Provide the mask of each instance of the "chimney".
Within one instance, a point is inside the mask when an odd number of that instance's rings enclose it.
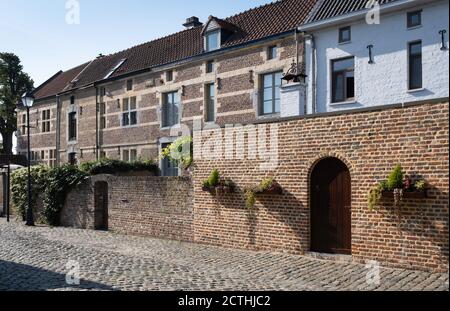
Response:
[[[199,20],[198,17],[193,16],[189,18],[187,18],[187,19],[183,26],[189,29],[190,28],[194,28],[203,25]]]

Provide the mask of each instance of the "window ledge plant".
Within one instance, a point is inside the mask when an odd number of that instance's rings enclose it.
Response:
[[[283,190],[280,184],[273,178],[267,178],[269,179],[264,179],[258,186],[250,188],[245,189],[246,204],[247,208],[253,208],[256,202],[256,196],[259,195],[264,194],[279,195],[283,194]]]
[[[230,180],[227,180],[221,179],[218,169],[214,169],[211,173],[207,180],[204,181],[202,186],[202,190],[206,192],[211,192],[209,193],[213,194],[233,193],[235,189],[234,183]]]
[[[391,173],[386,181],[383,181],[374,188],[369,191],[369,209],[372,210],[379,206],[382,198],[394,198],[394,206],[399,208],[404,198],[418,199],[427,197],[428,186],[425,180],[421,179],[414,182],[402,172],[402,167],[398,164]]]

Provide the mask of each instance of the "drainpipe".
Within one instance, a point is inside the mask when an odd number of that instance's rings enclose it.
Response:
[[[297,27],[295,30],[295,34],[296,50],[296,60],[297,68],[299,68],[299,31]]]
[[[317,111],[317,51],[315,38],[313,34],[308,34],[304,32],[302,33],[305,39],[306,38],[307,38],[311,40],[311,54],[312,58],[311,63],[311,96],[311,104],[312,112],[310,113],[315,114]]]
[[[96,89],[96,144],[95,151],[96,159],[98,162],[99,158],[99,109],[99,99],[98,101],[99,95],[99,90],[97,86],[95,87]]]
[[[60,95],[57,95],[56,98],[57,107],[56,116],[56,162],[56,166],[60,166],[60,159],[61,131],[61,104]]]
[[[317,52],[315,38],[311,33],[310,37],[311,41],[312,55],[312,114],[315,114],[317,111]]]

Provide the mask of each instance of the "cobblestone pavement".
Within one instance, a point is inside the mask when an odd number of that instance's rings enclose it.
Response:
[[[368,271],[364,265],[326,261],[306,257],[281,254],[226,249],[215,247],[140,237],[118,235],[113,233],[61,228],[49,228],[43,227],[29,228],[17,223],[7,223],[0,218],[0,290],[183,290],[364,290],[448,290],[448,275],[396,269],[381,268],[380,281],[379,285],[367,284],[366,277]],[[80,267],[80,285],[66,285],[66,274],[70,269],[66,264],[72,260],[78,262]]]

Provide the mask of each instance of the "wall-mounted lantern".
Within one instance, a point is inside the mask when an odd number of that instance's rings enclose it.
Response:
[[[439,33],[441,36],[441,49],[439,49],[443,51],[448,49],[447,48],[445,41],[445,35],[447,32],[447,31],[443,29],[444,30],[440,30]]]
[[[307,75],[305,73],[305,63],[301,63],[297,64],[294,60],[289,70],[284,74],[282,80],[284,80],[288,82],[292,81],[296,83],[300,82],[305,84]]]
[[[217,80],[217,89],[220,90],[222,89],[222,79],[218,77]]]
[[[373,45],[371,44],[372,45],[368,45],[367,48],[369,51],[369,59],[368,63],[370,64],[374,64],[373,55]]]

